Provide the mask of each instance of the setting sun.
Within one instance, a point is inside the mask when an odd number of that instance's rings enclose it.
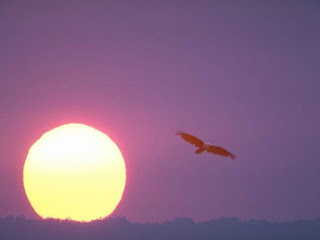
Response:
[[[78,221],[89,221],[105,217],[111,214],[121,200],[125,185],[126,179],[126,171],[124,159],[117,145],[105,134],[91,127],[81,124],[72,123],[60,126],[46,133],[32,145],[28,153],[25,163],[23,176],[25,192],[34,210],[43,218],[70,219]]]

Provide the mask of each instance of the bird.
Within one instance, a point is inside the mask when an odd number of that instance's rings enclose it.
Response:
[[[212,145],[204,142],[198,138],[185,132],[181,131],[177,131],[176,134],[177,136],[178,134],[181,138],[190,143],[198,148],[195,152],[197,154],[199,154],[205,151],[209,152],[210,153],[226,157],[230,157],[233,160],[235,160],[235,155],[230,152],[219,146]]]

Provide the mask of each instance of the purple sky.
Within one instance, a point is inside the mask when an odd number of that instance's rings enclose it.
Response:
[[[243,219],[291,220],[301,218],[315,218],[320,216],[320,149],[319,145],[320,129],[320,43],[320,4],[316,1],[266,1],[223,3],[219,1],[82,1],[38,1],[8,1],[0,1],[0,216],[11,214],[37,218],[26,198],[22,181],[23,164],[29,147],[45,132],[59,125],[71,122],[80,122],[97,128],[108,134],[122,150],[127,166],[127,184],[123,198],[115,213],[134,221],[162,221],[176,217],[191,217],[197,221],[227,216]],[[176,130],[184,130],[230,150],[237,156],[236,162],[204,153],[198,156],[193,153],[195,149],[174,135]]]

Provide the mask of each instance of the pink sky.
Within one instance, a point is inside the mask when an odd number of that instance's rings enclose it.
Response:
[[[161,2],[130,2],[70,1],[57,3],[5,1],[0,4],[0,122],[0,217],[10,214],[36,217],[25,196],[22,180],[22,169],[28,149],[43,133],[61,124],[76,122],[87,124],[105,132],[118,144],[126,160],[128,175],[127,184],[123,199],[115,212],[135,222],[162,221],[176,217],[190,217],[198,221],[224,216],[245,219],[291,220],[301,218],[315,218],[320,216],[319,159],[320,116],[319,73],[320,51],[319,4],[308,1],[302,2],[253,4],[245,3],[211,3],[207,1]],[[184,130],[215,144],[225,147],[237,155],[237,161],[232,161],[207,154],[195,155],[193,148],[174,135],[176,130]]]

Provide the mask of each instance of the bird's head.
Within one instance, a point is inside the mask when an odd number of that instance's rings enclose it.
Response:
[[[212,145],[209,143],[204,143],[202,147],[202,148],[206,150]]]

